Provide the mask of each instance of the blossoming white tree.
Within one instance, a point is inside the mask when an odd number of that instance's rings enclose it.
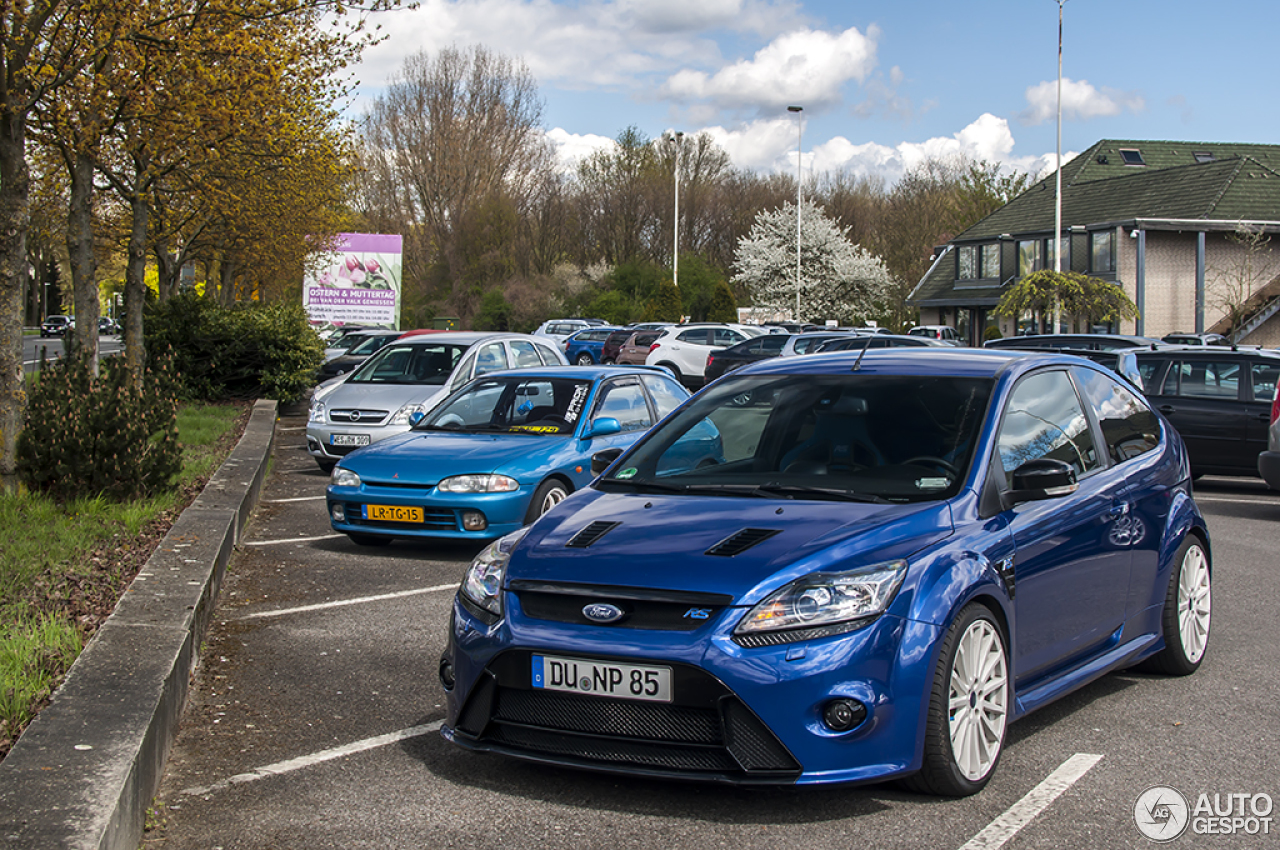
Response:
[[[825,215],[822,208],[805,200],[801,209],[800,279],[800,321],[833,319],[842,324],[849,324],[877,311],[876,302],[883,300],[890,286],[890,273],[881,259],[850,240],[843,228]],[[750,233],[739,241],[735,254],[737,273],[733,279],[750,291],[754,305],[789,315],[795,312],[797,279],[796,207],[786,202],[781,208],[759,213]]]

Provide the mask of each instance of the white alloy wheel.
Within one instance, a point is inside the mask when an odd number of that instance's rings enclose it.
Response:
[[[960,639],[951,669],[948,710],[952,754],[956,766],[966,779],[973,781],[983,780],[991,771],[1000,753],[1006,724],[1008,687],[1007,660],[1002,638],[996,626],[984,617],[972,622]]]
[[[1177,611],[1179,631],[1183,653],[1189,662],[1196,664],[1201,660],[1207,647],[1212,608],[1210,576],[1208,565],[1203,549],[1196,544],[1187,548],[1182,559],[1178,584]]]

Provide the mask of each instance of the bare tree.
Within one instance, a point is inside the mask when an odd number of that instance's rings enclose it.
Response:
[[[1260,228],[1240,222],[1227,238],[1230,248],[1225,260],[1210,271],[1206,287],[1206,305],[1223,314],[1223,321],[1218,325],[1234,342],[1238,342],[1241,326],[1248,314],[1250,300],[1265,286],[1275,279],[1280,270],[1270,244],[1270,235]]]

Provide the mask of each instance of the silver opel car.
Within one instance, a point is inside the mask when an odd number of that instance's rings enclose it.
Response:
[[[307,428],[307,447],[323,471],[330,472],[339,459],[350,452],[387,437],[409,430],[413,413],[422,413],[473,378],[494,371],[553,365],[568,365],[562,352],[549,339],[522,334],[482,332],[450,332],[408,337],[387,345],[346,376],[321,384],[313,394]]]

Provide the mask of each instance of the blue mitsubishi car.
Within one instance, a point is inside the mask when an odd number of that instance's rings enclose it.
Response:
[[[471,563],[456,595],[439,675],[448,698],[444,737],[465,748],[599,772],[734,783],[815,784],[900,779],[922,793],[956,797],[979,792],[996,770],[1010,723],[1110,672],[1137,666],[1177,677],[1195,672],[1206,655],[1211,617],[1211,538],[1191,493],[1187,455],[1178,435],[1132,386],[1101,365],[1068,354],[920,348],[780,358],[746,366],[703,389],[629,448],[596,453],[601,476],[540,520],[492,543]],[[690,464],[691,447],[713,430],[721,441],[720,457]],[[1152,687],[1153,699],[1178,692]]]
[[[341,458],[332,473],[326,499],[332,527],[360,545],[385,545],[395,539],[440,538],[484,540],[500,537],[541,516],[592,480],[591,455],[630,446],[651,426],[689,397],[689,393],[662,369],[640,366],[579,367],[551,366],[489,373],[464,385],[425,414],[416,414],[411,431],[378,441]],[[715,463],[722,459],[718,434],[704,426],[686,443],[682,464]]]

